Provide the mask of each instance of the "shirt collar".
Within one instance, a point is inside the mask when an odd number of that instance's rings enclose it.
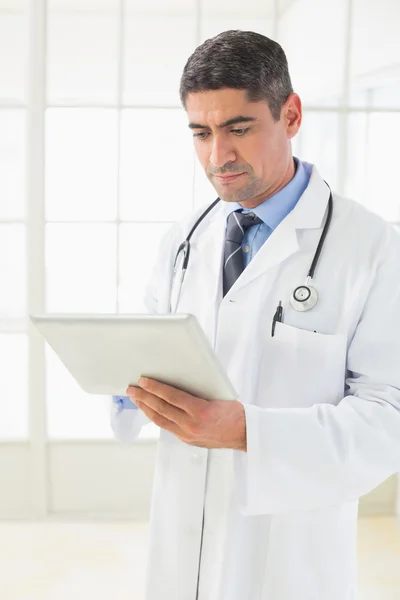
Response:
[[[227,202],[224,208],[226,219],[232,211],[241,210],[245,213],[252,212],[258,216],[261,220],[273,230],[277,228],[280,223],[293,209],[304,192],[308,185],[312,169],[312,165],[308,163],[304,163],[294,157],[296,167],[296,171],[294,176],[285,187],[253,209],[245,209],[239,203],[233,202]]]

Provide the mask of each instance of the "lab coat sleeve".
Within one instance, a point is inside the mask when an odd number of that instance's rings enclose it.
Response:
[[[244,405],[247,431],[247,453],[234,451],[236,486],[241,512],[245,515],[273,514],[306,511],[356,501],[400,469],[400,237],[394,230],[389,233],[376,274],[348,351],[347,364],[349,376],[346,380],[348,394],[336,405],[321,402],[308,408],[266,409],[253,405]]]
[[[167,232],[160,244],[156,262],[145,290],[143,302],[146,313],[151,314],[163,313],[168,312],[170,278],[172,274],[173,254],[175,246],[174,242],[177,237],[177,225],[173,225]],[[110,421],[112,430],[115,438],[122,443],[129,443],[135,441],[138,437],[143,427],[151,422],[141,409],[133,410],[124,409],[117,405],[110,398]]]

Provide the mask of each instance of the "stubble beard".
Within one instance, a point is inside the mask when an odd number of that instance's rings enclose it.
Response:
[[[229,189],[229,183],[226,187],[220,184],[215,185],[214,178],[210,178],[211,183],[221,199],[226,202],[234,202],[241,203],[252,199],[262,193],[263,190],[260,181],[256,177],[249,175],[250,181],[247,182],[247,185],[236,189]]]

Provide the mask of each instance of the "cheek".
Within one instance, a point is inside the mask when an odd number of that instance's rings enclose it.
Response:
[[[237,152],[237,162],[240,164],[245,164],[250,165],[255,176],[260,176],[262,172],[263,157],[266,155],[266,150],[261,143],[254,140],[249,140],[242,144],[238,145]]]
[[[259,152],[259,160],[262,165],[262,170],[272,172],[274,171],[287,160],[288,142],[286,137],[277,133],[265,140]]]
[[[266,155],[271,152],[273,145],[271,137],[263,135],[254,135],[241,139],[237,146],[237,150],[242,160],[252,165],[261,164]]]

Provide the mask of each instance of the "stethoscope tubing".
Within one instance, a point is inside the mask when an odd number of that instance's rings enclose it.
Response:
[[[190,241],[194,233],[200,224],[216,205],[220,202],[219,196],[200,216],[192,227],[187,237],[180,245],[175,256],[174,267],[174,278],[177,276],[177,261],[182,251],[184,256],[181,268],[180,283],[179,282],[180,287],[178,295],[178,300],[179,302],[180,292],[186,272],[188,268],[190,255]],[[302,287],[308,288],[309,282],[313,279],[320,257],[331,222],[333,213],[333,198],[331,189],[325,180],[325,182],[330,191],[330,194],[328,202],[328,212],[322,233],[308,273],[305,286],[298,286],[295,291]]]

